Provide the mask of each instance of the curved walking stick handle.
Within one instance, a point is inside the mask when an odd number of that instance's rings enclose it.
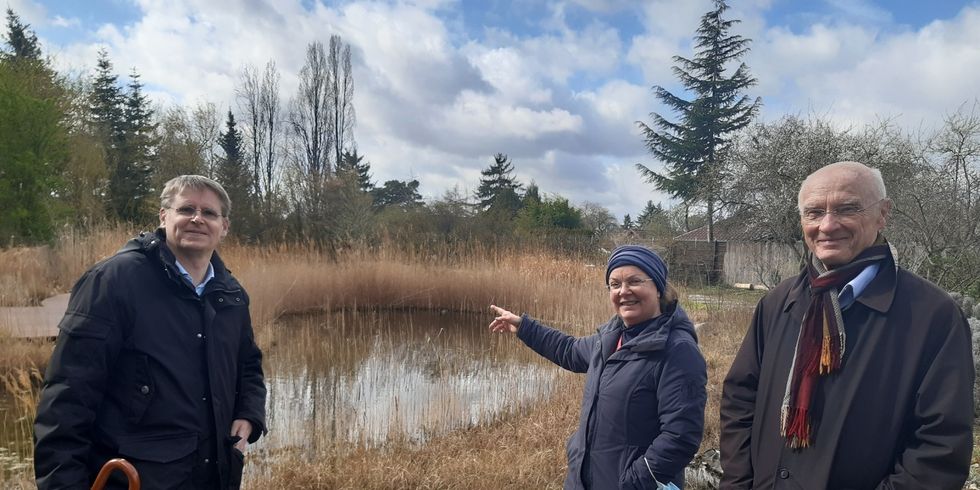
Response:
[[[140,481],[138,473],[134,466],[123,458],[115,458],[106,462],[99,472],[90,490],[103,490],[111,473],[117,469],[122,471],[125,475],[128,481],[128,490],[140,490]]]

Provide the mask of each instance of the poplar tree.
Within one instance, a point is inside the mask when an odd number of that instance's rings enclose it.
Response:
[[[703,15],[695,35],[696,51],[693,59],[675,55],[673,71],[686,91],[694,96],[688,101],[658,85],[653,87],[656,97],[677,114],[677,122],[672,121],[657,113],[651,113],[653,126],[638,121],[648,151],[665,165],[666,172],[657,172],[642,164],[635,165],[644,178],[658,188],[688,204],[703,203],[706,208],[709,242],[714,240],[714,217],[726,166],[724,154],[732,134],[750,123],[761,105],[761,98],[751,99],[740,92],[756,83],[743,62],[730,75],[726,75],[726,64],[736,61],[748,52],[751,40],[728,32],[740,20],[729,20],[722,17],[728,6],[724,0],[715,0],[713,10]]]

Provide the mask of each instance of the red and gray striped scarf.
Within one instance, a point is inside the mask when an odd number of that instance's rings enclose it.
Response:
[[[845,350],[845,335],[838,296],[840,288],[852,280],[870,264],[888,259],[892,255],[887,242],[880,234],[878,240],[848,264],[828,271],[823,263],[812,254],[808,254],[807,267],[811,298],[810,304],[804,316],[784,397],[781,416],[781,433],[786,438],[788,447],[803,448],[810,446],[812,433],[810,414],[813,394],[820,377],[840,370]]]

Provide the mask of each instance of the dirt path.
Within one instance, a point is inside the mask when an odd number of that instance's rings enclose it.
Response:
[[[58,333],[58,325],[67,307],[69,296],[67,293],[45,299],[40,307],[0,307],[0,331],[7,333],[16,338],[33,338],[56,337]]]

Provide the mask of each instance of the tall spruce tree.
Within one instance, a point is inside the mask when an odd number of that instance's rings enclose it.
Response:
[[[512,218],[520,208],[521,202],[518,193],[522,186],[517,181],[513,174],[513,165],[504,153],[498,153],[494,155],[494,162],[487,168],[481,171],[481,176],[480,184],[476,192],[476,197],[482,210],[487,211],[494,210],[500,212],[506,211]]]
[[[749,49],[750,39],[728,33],[732,26],[741,21],[722,18],[728,6],[724,0],[715,0],[713,10],[703,15],[695,35],[696,51],[694,59],[675,56],[673,71],[687,91],[695,96],[689,101],[675,95],[662,86],[654,86],[655,96],[678,115],[678,122],[673,122],[657,113],[651,113],[653,127],[637,122],[644,136],[646,146],[652,155],[666,165],[666,173],[655,172],[643,164],[635,165],[646,180],[688,204],[703,203],[706,208],[709,242],[714,240],[714,217],[725,169],[724,151],[732,134],[750,123],[761,105],[761,98],[751,99],[740,92],[756,83],[743,62],[731,75],[726,76],[725,65],[742,57]]]
[[[370,167],[370,163],[365,161],[363,155],[359,155],[356,148],[350,151],[344,151],[343,156],[336,169],[338,177],[349,179],[357,185],[358,189],[362,192],[369,192],[375,188],[374,184],[371,180]]]
[[[35,33],[29,29],[30,25],[22,23],[19,17],[9,6],[6,11],[7,27],[7,32],[5,40],[9,50],[0,54],[0,58],[6,61],[31,62],[42,62],[42,54],[38,40]]]
[[[90,122],[103,137],[112,149],[117,146],[123,138],[124,129],[123,92],[118,83],[118,77],[113,71],[112,64],[105,49],[101,49],[98,53],[96,72],[92,84],[89,100],[89,116]]]
[[[158,140],[156,133],[156,124],[153,119],[154,112],[150,107],[149,99],[143,92],[138,73],[134,70],[131,74],[127,93],[120,94],[122,115],[121,130],[112,152],[109,180],[109,203],[116,216],[124,221],[137,222],[145,218],[149,199],[152,193],[151,179]]]
[[[251,173],[245,160],[243,152],[243,137],[241,131],[237,127],[237,123],[233,114],[229,109],[225,125],[225,131],[221,133],[218,139],[218,144],[223,154],[218,159],[216,177],[226,190],[236,207],[242,205],[249,197],[249,192],[251,188]]]

